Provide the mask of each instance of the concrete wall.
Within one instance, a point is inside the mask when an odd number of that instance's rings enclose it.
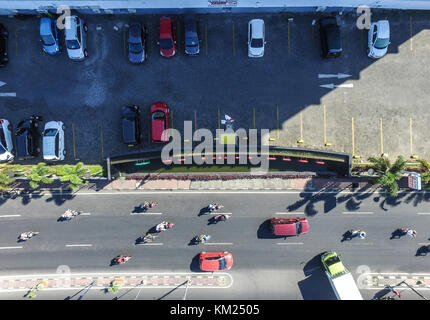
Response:
[[[350,10],[360,5],[366,5],[372,8],[391,9],[430,10],[430,0],[313,0],[142,0],[104,1],[91,0],[87,1],[71,0],[55,1],[36,1],[16,0],[0,1],[0,14],[30,13],[43,12],[48,9],[51,12],[55,12],[58,5],[65,5],[82,13],[106,14],[153,13],[178,13],[187,11],[203,13],[230,12],[253,12],[258,11],[275,12],[314,11],[318,8],[324,10]]]

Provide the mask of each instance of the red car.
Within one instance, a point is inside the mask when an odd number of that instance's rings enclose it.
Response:
[[[294,217],[296,218],[272,218],[270,221],[270,228],[273,235],[278,236],[298,236],[302,234],[306,234],[309,229],[309,224],[306,218]]]
[[[176,52],[176,39],[175,28],[174,23],[172,19],[167,17],[160,17],[160,35],[158,44],[160,45],[160,52],[161,56],[166,57],[171,57],[175,56]]]
[[[166,104],[161,102],[157,102],[151,106],[150,112],[151,116],[151,132],[152,142],[159,143],[164,143],[169,141],[167,131],[169,128],[169,110]]]
[[[217,271],[230,270],[233,265],[233,257],[231,253],[224,251],[226,252],[201,252],[199,258],[199,263],[201,271]]]

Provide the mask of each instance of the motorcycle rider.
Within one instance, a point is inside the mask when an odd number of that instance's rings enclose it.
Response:
[[[210,212],[214,212],[214,211],[218,210],[223,207],[222,205],[218,204],[209,204],[208,208]]]
[[[123,264],[127,262],[131,257],[132,256],[125,256],[121,255],[117,257],[115,261],[120,264]]]
[[[207,242],[210,238],[210,236],[209,235],[201,234],[197,237],[197,241],[200,243],[204,243]]]
[[[364,239],[366,237],[366,233],[364,231],[360,230],[350,230],[349,232],[351,237],[358,237],[360,239]]]
[[[229,219],[230,217],[230,215],[222,214],[220,215],[215,216],[215,221],[225,221]]]
[[[33,236],[39,233],[40,232],[36,232],[30,231],[28,232],[24,232],[20,234],[19,239],[20,240],[25,241],[29,239]]]

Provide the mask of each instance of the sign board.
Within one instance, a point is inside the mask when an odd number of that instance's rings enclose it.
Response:
[[[420,174],[414,173],[412,173],[408,175],[408,187],[415,190],[421,190],[421,178]]]

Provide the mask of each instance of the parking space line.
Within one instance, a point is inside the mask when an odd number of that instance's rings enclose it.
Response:
[[[289,56],[291,51],[290,38],[290,22],[288,19],[288,54]]]
[[[208,46],[207,31],[207,23],[205,23],[205,44],[206,56],[208,56]]]
[[[75,134],[74,123],[72,123],[72,131],[73,145],[74,159],[77,160],[76,157],[76,153],[75,138]]]
[[[236,55],[235,40],[235,26],[233,21],[232,26],[232,31],[233,47],[233,53],[234,57]]]
[[[410,15],[410,50],[413,51],[413,37],[412,22],[412,15]]]
[[[380,139],[381,151],[381,155],[384,155],[383,148],[383,131],[382,122],[382,118],[380,118]]]
[[[302,112],[300,112],[300,139],[296,142],[299,143],[304,143],[303,136],[303,121]]]
[[[102,120],[101,123],[101,127],[100,125],[101,133],[101,145],[102,159],[104,159],[104,153],[103,138],[103,129]]]
[[[17,57],[18,55],[18,29],[15,29],[15,41],[16,49],[15,51]]]

